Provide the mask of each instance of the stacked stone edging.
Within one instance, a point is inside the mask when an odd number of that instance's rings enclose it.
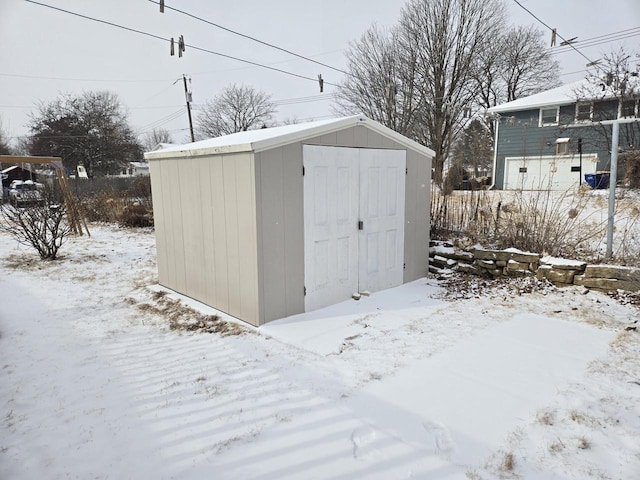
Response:
[[[491,277],[514,276],[535,276],[540,280],[545,279],[558,286],[576,285],[606,291],[613,291],[617,290],[634,291],[640,290],[640,268],[611,265],[590,264],[580,261],[547,256],[543,257],[536,253],[524,252],[516,249],[492,250],[476,246],[465,251],[445,242],[432,242],[430,250],[429,271],[436,274],[443,274],[454,271]]]

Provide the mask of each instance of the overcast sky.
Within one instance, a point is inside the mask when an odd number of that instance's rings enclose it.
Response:
[[[192,79],[194,109],[230,83],[246,84],[265,90],[278,104],[277,120],[295,117],[301,120],[331,117],[330,100],[334,88],[330,84],[340,81],[340,73],[259,44],[169,10],[161,14],[157,5],[146,0],[39,0],[42,3],[167,38],[183,35],[187,44],[241,58],[314,79],[321,73],[326,82],[322,97],[316,82],[253,66],[187,47],[183,57],[170,57],[168,44],[164,41],[91,21],[22,0],[0,0],[0,117],[4,131],[12,138],[27,133],[26,122],[37,101],[52,101],[61,92],[80,93],[87,90],[107,90],[117,93],[128,111],[131,125],[141,135],[157,126],[169,130],[176,142],[183,142],[189,137],[182,79],[184,73]],[[165,4],[340,69],[345,67],[344,51],[350,41],[359,38],[372,23],[389,26],[397,22],[404,0],[167,0]],[[634,0],[520,0],[522,4],[565,38],[577,37],[582,41],[616,32],[628,38],[584,48],[583,53],[592,60],[622,43],[630,51],[640,51],[640,1]],[[574,52],[556,54],[561,63],[564,83],[584,77],[585,59]],[[512,0],[506,0],[511,24],[544,27]]]

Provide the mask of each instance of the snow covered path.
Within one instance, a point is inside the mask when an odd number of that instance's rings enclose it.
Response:
[[[22,255],[4,236],[0,240],[0,281],[0,479],[118,478],[241,479],[353,478],[486,479],[518,474],[527,479],[637,478],[640,471],[640,386],[640,343],[636,332],[620,332],[638,313],[634,307],[621,305],[605,295],[568,290],[516,296],[510,291],[457,302],[439,298],[440,289],[434,281],[422,280],[366,298],[278,321],[240,335],[225,336],[169,330],[158,296],[145,286],[155,283],[153,234],[93,226],[91,239],[71,239],[66,260],[43,265]],[[507,454],[515,456],[512,467],[505,464]]]

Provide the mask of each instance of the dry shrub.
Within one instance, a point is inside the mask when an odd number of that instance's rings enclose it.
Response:
[[[640,150],[636,149],[632,149],[625,152],[620,155],[620,165],[622,166],[624,173],[624,181],[627,187],[634,189],[640,189]]]
[[[151,194],[150,177],[146,176],[141,176],[130,178],[103,178],[98,181],[91,180],[82,182],[78,184],[83,186],[80,195],[84,213],[89,221],[116,223],[124,227],[145,227],[153,225],[153,215]],[[94,185],[95,189],[91,190],[85,187]]]
[[[436,185],[432,185],[431,216],[431,239],[445,239],[462,235],[466,235],[474,241],[481,241],[489,237],[495,229],[495,211],[485,190],[459,191],[449,193],[441,191]]]
[[[153,225],[153,213],[146,207],[138,202],[134,202],[131,204],[125,206],[120,214],[118,223],[122,226],[127,227],[147,227]]]
[[[114,192],[101,192],[94,195],[82,197],[83,211],[88,221],[111,223],[116,223],[124,207],[123,199],[116,196]]]
[[[521,250],[571,258],[581,258],[594,256],[591,246],[592,240],[604,235],[604,225],[598,225],[593,228],[585,228],[585,222],[590,219],[585,214],[585,209],[592,196],[578,193],[574,195],[570,191],[558,192],[547,190],[509,192],[510,201],[502,203],[501,196],[485,191],[471,191],[457,192],[447,195],[433,185],[431,208],[431,239],[446,240],[465,237],[471,241],[495,248],[516,248]]]

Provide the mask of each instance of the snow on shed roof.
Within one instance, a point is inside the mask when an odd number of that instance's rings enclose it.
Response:
[[[150,160],[164,158],[207,155],[225,153],[254,151],[259,152],[291,143],[315,137],[359,125],[369,128],[411,149],[431,157],[435,154],[432,150],[362,115],[339,118],[246,131],[181,145],[172,145],[145,153],[145,158]]]

